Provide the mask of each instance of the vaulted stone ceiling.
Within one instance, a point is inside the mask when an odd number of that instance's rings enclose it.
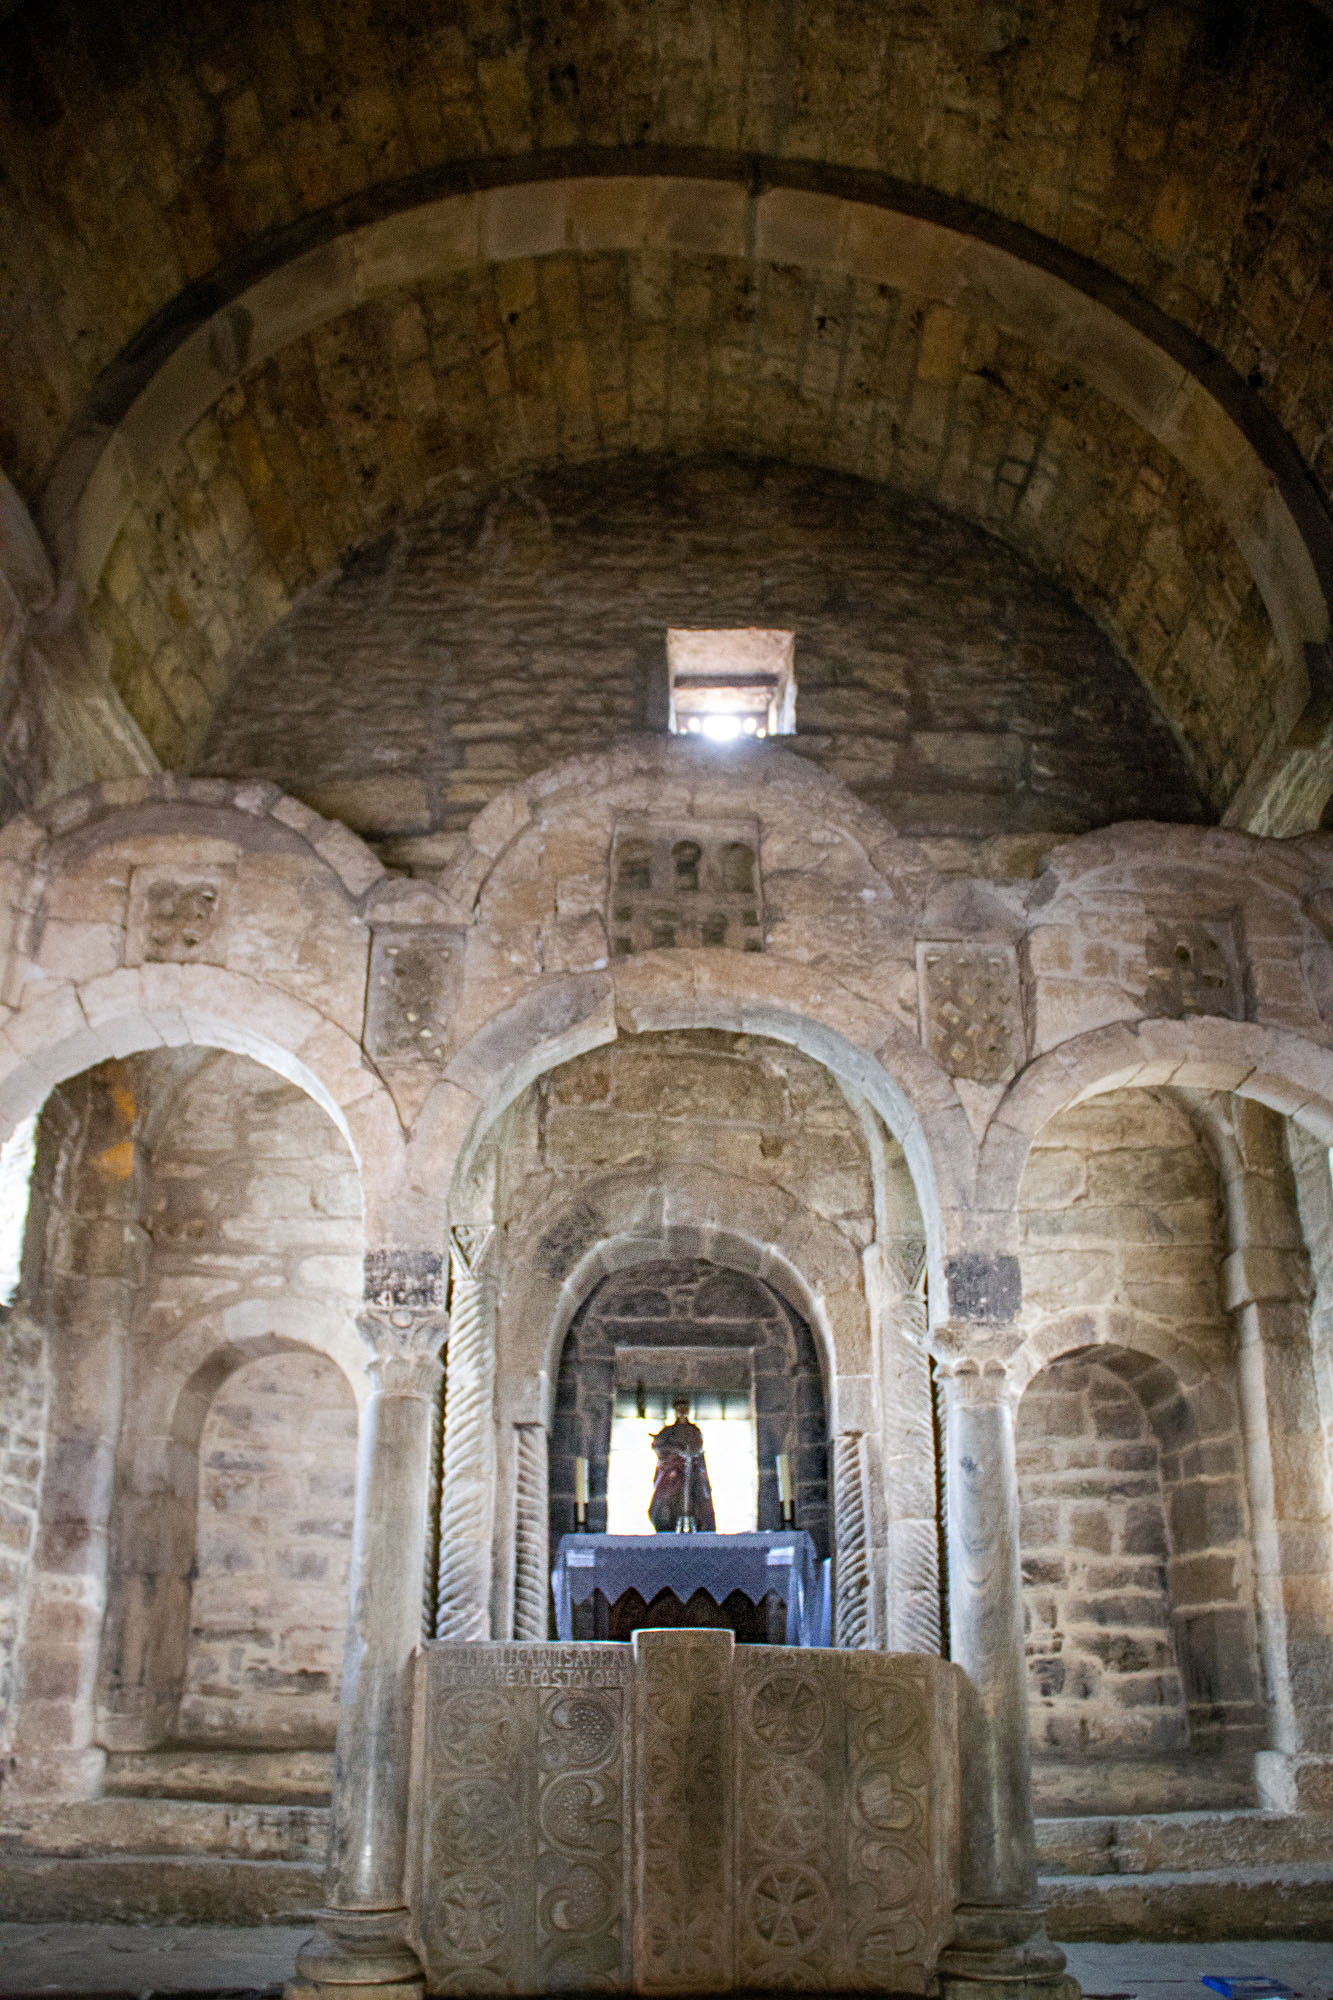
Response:
[[[1333,547],[1323,500],[1333,483],[1333,31],[1308,5],[1132,4],[703,4],[667,8],[468,5],[115,9],[29,0],[0,25],[0,70],[10,101],[2,142],[0,462],[35,504],[87,596],[116,686],[165,762],[193,761],[239,661],[301,591],[357,546],[453,487],[631,451],[728,449],[859,473],[935,501],[1015,543],[1101,622],[1160,704],[1214,810],[1275,831],[1317,812],[1327,791],[1327,614]],[[541,234],[554,182],[602,177],[604,196]],[[678,191],[665,223],[631,192],[648,174]]]

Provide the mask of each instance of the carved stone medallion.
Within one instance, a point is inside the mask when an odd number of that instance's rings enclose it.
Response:
[[[156,963],[223,963],[226,904],[233,871],[227,866],[211,865],[189,870],[157,864],[136,866],[131,877],[127,918],[125,963],[129,966]]]

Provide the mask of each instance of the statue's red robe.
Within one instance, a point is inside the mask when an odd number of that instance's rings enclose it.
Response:
[[[690,1513],[696,1531],[715,1532],[716,1518],[704,1454],[702,1433],[692,1421],[678,1417],[651,1438],[658,1462],[648,1514],[655,1532],[673,1532],[683,1514]],[[688,1505],[686,1499],[686,1466],[691,1466]]]

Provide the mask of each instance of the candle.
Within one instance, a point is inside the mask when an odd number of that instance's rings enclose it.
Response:
[[[792,1505],[790,1459],[786,1451],[776,1455],[776,1468],[779,1503],[785,1517]]]
[[[585,1456],[576,1456],[574,1467],[574,1484],[576,1513],[580,1515],[586,1513],[588,1494],[588,1462]]]

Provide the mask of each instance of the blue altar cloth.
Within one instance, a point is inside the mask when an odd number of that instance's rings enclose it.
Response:
[[[627,1590],[636,1589],[647,1604],[663,1589],[685,1602],[700,1588],[720,1606],[731,1592],[738,1590],[756,1606],[774,1592],[786,1606],[786,1645],[828,1646],[830,1642],[830,1563],[819,1560],[809,1533],[790,1529],[780,1533],[721,1534],[717,1533],[625,1535],[567,1534],[560,1539],[552,1580],[558,1638],[568,1643],[573,1637],[573,1608],[599,1591],[611,1605]]]

